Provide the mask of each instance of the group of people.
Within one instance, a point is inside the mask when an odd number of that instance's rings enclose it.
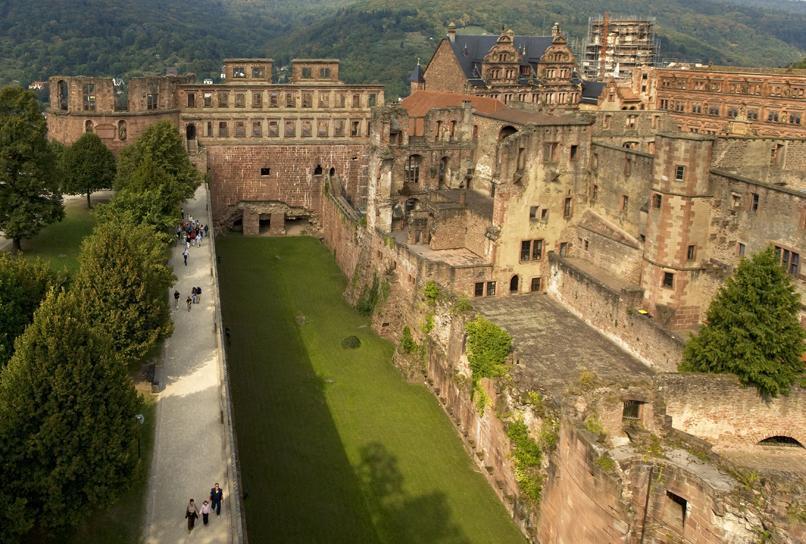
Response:
[[[185,267],[187,266],[189,254],[189,250],[191,246],[201,247],[203,239],[209,235],[209,226],[205,224],[201,224],[198,220],[190,216],[185,220],[184,210],[182,210],[182,221],[176,228],[176,244],[178,244],[184,239],[183,259]]]
[[[210,491],[209,500],[203,500],[201,507],[197,507],[192,497],[190,499],[186,509],[185,519],[187,519],[188,531],[192,531],[196,521],[201,515],[203,524],[206,526],[209,522],[209,515],[211,511],[215,511],[216,515],[220,515],[223,498],[223,491],[217,482]]]
[[[201,287],[192,287],[191,291],[191,295],[187,297],[186,301],[187,307],[187,311],[190,312],[193,304],[197,304],[200,302],[200,298],[202,291]],[[175,309],[177,309],[181,295],[179,291],[175,290],[173,295],[175,302]]]

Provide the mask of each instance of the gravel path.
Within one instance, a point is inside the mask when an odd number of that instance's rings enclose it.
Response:
[[[183,263],[181,245],[172,250],[171,262],[178,280],[174,288],[181,293],[179,308],[173,310],[174,333],[165,343],[163,362],[157,366],[156,376],[161,388],[157,401],[155,441],[149,481],[145,532],[147,544],[208,543],[226,543],[230,541],[231,525],[225,451],[226,429],[222,423],[220,405],[220,369],[214,326],[213,282],[211,275],[211,255],[209,242],[206,238],[201,247],[191,247],[187,267]],[[188,499],[192,497],[200,508],[214,482],[219,482],[225,492],[221,517],[212,512],[209,525],[205,527],[199,519],[194,530],[189,534],[184,514]],[[206,188],[203,184],[191,200],[185,203],[184,212],[206,224],[209,219]],[[201,301],[188,312],[185,301],[194,285],[202,288]]]

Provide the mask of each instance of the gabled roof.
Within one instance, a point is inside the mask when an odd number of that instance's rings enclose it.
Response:
[[[424,82],[424,76],[423,78],[424,71],[422,67],[419,62],[418,62],[414,70],[409,75],[408,81],[421,83]]]
[[[474,63],[481,65],[483,58],[497,42],[499,35],[467,35],[457,34],[451,45],[458,62],[468,79],[478,79],[481,74],[474,74],[473,69]],[[523,57],[520,65],[535,64],[552,43],[552,36],[514,36],[514,46]]]

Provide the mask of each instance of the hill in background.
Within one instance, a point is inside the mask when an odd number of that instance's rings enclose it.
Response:
[[[425,64],[449,22],[496,31],[509,26],[518,34],[548,34],[552,22],[559,21],[571,38],[584,41],[589,17],[604,13],[656,17],[662,58],[737,65],[782,66],[804,58],[806,47],[806,2],[779,0],[666,0],[652,3],[636,0],[550,0],[545,2],[506,0],[467,2],[463,0],[137,0],[75,0],[68,3],[61,0],[10,0],[0,4],[0,84],[17,80],[23,84],[55,74],[128,76],[162,72],[169,66],[196,73],[200,78],[216,75],[224,57],[271,56],[281,65],[292,57],[336,57],[342,60],[342,77],[349,82],[386,83],[388,96],[396,96],[407,93],[406,76],[420,57]]]

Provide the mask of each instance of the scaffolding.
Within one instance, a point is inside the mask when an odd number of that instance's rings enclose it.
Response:
[[[603,16],[589,18],[587,39],[582,60],[582,72],[585,79],[600,81],[611,78],[618,79],[629,79],[634,69],[643,66],[656,66],[659,56],[660,44],[655,35],[655,19],[630,16],[611,17],[606,12]]]

